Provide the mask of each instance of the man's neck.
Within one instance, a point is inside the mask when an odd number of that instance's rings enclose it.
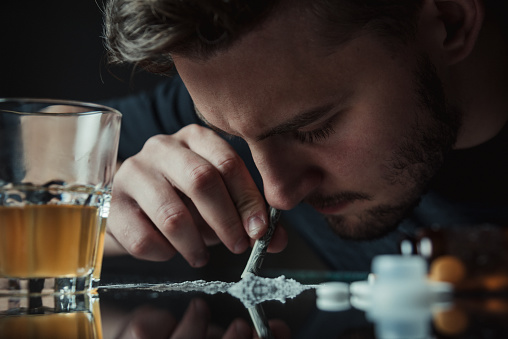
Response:
[[[452,99],[452,103],[463,113],[463,124],[454,148],[458,149],[469,148],[488,141],[498,134],[508,120],[508,44],[496,22],[486,19],[474,50],[467,58],[458,64],[453,66],[450,73],[450,81],[447,87]]]

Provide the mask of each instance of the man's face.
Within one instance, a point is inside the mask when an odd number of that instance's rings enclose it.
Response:
[[[244,139],[249,145],[255,162],[262,176],[265,195],[269,204],[280,209],[291,209],[301,202],[308,203],[325,216],[336,233],[344,237],[365,238],[380,236],[393,228],[417,202],[421,194],[441,163],[444,151],[452,146],[458,127],[440,121],[448,117],[439,81],[429,62],[415,46],[397,52],[389,51],[379,38],[365,34],[331,51],[320,46],[310,31],[293,28],[305,26],[305,21],[297,17],[269,22],[262,30],[251,33],[230,49],[203,62],[174,56],[175,64],[201,115],[212,127]]]

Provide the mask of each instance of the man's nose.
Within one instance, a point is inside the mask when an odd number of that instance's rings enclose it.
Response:
[[[319,168],[312,163],[309,157],[306,158],[304,154],[293,153],[288,150],[275,150],[270,151],[258,150],[253,152],[254,160],[263,180],[264,193],[268,204],[278,209],[287,210],[294,208],[299,203],[308,195],[318,187],[322,180],[323,175]]]

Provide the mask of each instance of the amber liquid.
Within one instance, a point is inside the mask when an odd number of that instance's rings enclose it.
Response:
[[[98,242],[97,250],[96,254],[94,270],[93,274],[93,278],[95,281],[99,281],[102,269],[102,264],[104,252],[105,232],[106,228],[106,224],[107,218],[101,218]]]
[[[10,316],[0,317],[0,333],[7,338],[18,338],[22,339],[27,338],[53,339],[66,338],[95,339],[100,337],[91,314],[84,312],[77,312],[75,313],[61,313],[37,315],[15,316]]]
[[[0,276],[18,278],[74,277],[83,276],[90,273],[94,266],[95,253],[98,237],[100,218],[97,207],[65,205],[29,205],[22,207],[10,207],[0,206]]]

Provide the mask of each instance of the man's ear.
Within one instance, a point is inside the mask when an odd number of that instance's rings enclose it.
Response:
[[[436,6],[440,14],[440,19],[444,24],[446,31],[446,38],[442,43],[442,47],[448,64],[453,64],[462,60],[470,54],[476,42],[484,20],[484,7],[483,0],[434,0]]]

